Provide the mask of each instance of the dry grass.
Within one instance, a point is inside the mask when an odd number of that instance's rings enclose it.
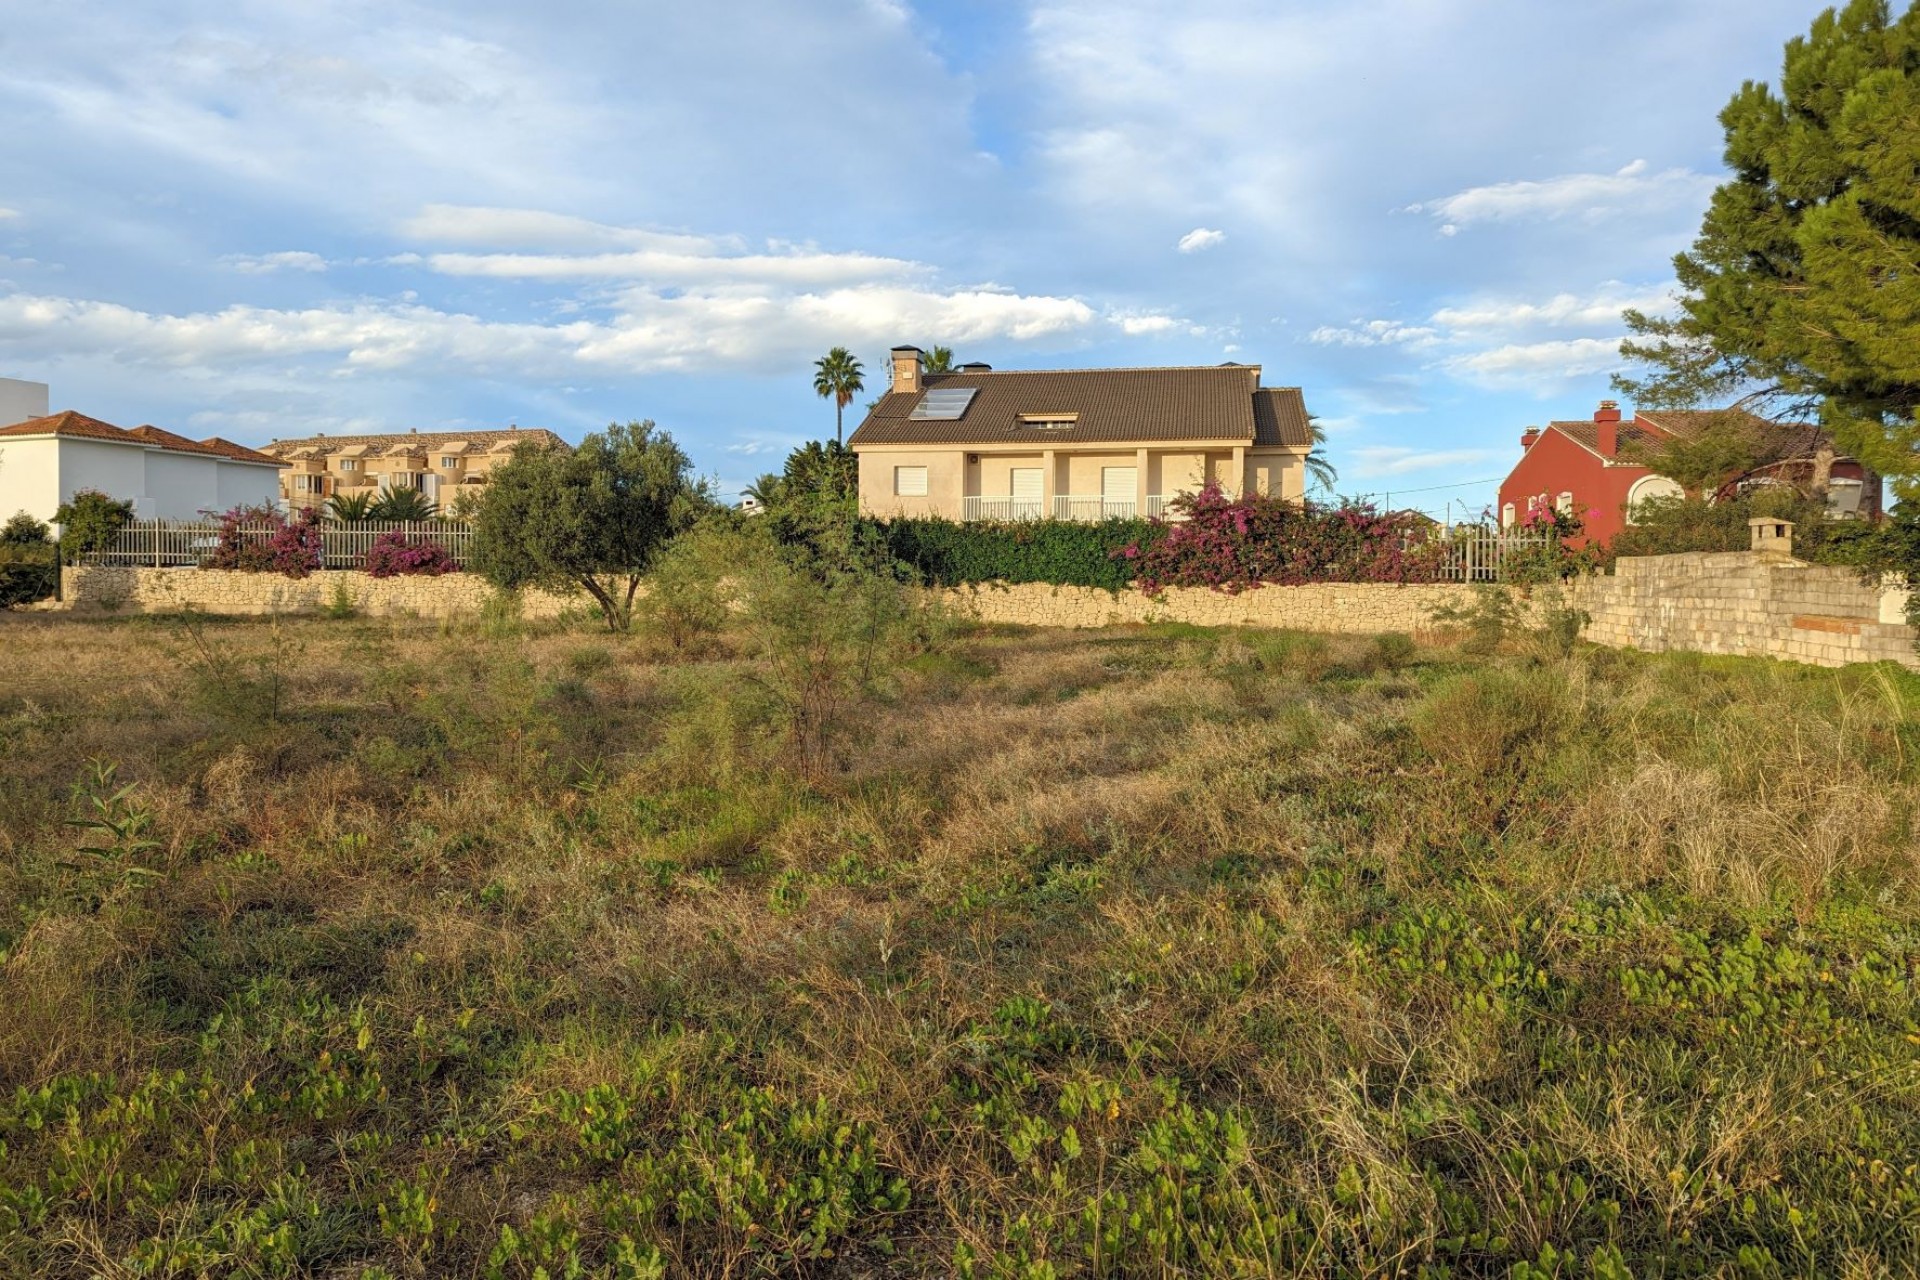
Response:
[[[1092,634],[976,632],[906,663],[833,746],[828,776],[794,777],[748,664],[723,637],[687,654],[641,640],[363,622],[205,623],[0,618],[0,1274],[456,1275],[1335,1275],[1914,1274],[1920,1214],[1914,840],[1920,689],[1908,674],[1594,652],[1482,659],[1431,646],[1405,656],[1367,641],[1139,627]]]

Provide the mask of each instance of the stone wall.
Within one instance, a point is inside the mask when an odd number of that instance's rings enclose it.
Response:
[[[406,576],[377,579],[359,571],[321,571],[299,581],[273,574],[187,568],[141,568],[125,566],[69,566],[62,571],[62,607],[81,611],[143,613],[195,611],[210,614],[255,615],[322,611],[333,606],[341,592],[359,615],[440,618],[481,612],[496,593],[481,577],[463,572],[438,577]],[[549,618],[591,604],[589,598],[528,591],[521,594],[521,616],[534,619]]]
[[[1889,660],[1920,669],[1914,646],[1915,632],[1903,623],[1907,592],[1865,584],[1855,570],[1814,565],[1774,555],[1732,551],[1620,559],[1612,576],[1584,578],[1571,592],[1572,602],[1592,615],[1585,637],[1600,644],[1657,652],[1678,651],[1775,657],[1822,666]]]
[[[1100,589],[1039,584],[989,585],[950,589],[941,594],[950,606],[966,616],[984,622],[1082,628],[1128,623],[1173,621],[1205,626],[1244,626],[1340,633],[1414,632],[1430,629],[1435,607],[1472,601],[1470,589],[1457,585],[1323,584],[1288,587],[1265,587],[1232,595],[1201,588],[1173,588],[1158,600],[1133,589],[1116,593]]]
[[[1864,584],[1853,570],[1807,564],[1774,555],[1740,552],[1621,559],[1613,575],[1583,578],[1568,591],[1569,603],[1590,613],[1587,639],[1614,647],[1775,657],[1824,666],[1889,660],[1920,669],[1903,611],[1907,593]],[[1163,621],[1357,634],[1430,631],[1435,608],[1472,600],[1471,589],[1458,585],[1329,584],[1264,588],[1231,595],[1199,588],[1173,589],[1157,600],[1135,591],[1025,584],[975,586],[939,593],[954,611],[982,622],[1077,628]],[[62,608],[135,612],[196,611],[229,614],[318,611],[331,607],[340,589],[361,615],[439,618],[482,611],[494,592],[475,574],[374,579],[358,571],[328,571],[297,581],[273,575],[196,569],[160,569],[113,566],[64,569]],[[539,619],[590,606],[586,597],[527,592],[522,597],[522,616]]]

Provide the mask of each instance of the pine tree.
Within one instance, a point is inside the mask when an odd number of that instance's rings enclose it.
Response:
[[[1649,406],[1688,405],[1735,398],[1784,418],[1818,412],[1840,448],[1895,479],[1896,491],[1920,497],[1920,421],[1920,73],[1920,0],[1896,20],[1885,0],[1854,0],[1817,18],[1809,34],[1788,43],[1780,87],[1749,81],[1721,114],[1732,178],[1717,189],[1693,249],[1676,258],[1681,313],[1670,319],[1629,311],[1623,355],[1648,367],[1645,377],[1617,377],[1618,388]]]

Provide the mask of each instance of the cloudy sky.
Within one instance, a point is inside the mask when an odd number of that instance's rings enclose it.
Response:
[[[1269,385],[1299,384],[1328,427],[1345,492],[1399,491],[1394,505],[1484,506],[1528,422],[1590,413],[1616,363],[1622,306],[1658,307],[1722,166],[1716,114],[1744,79],[1776,76],[1784,41],[1810,25],[1813,0],[946,0],[707,0],[703,3],[359,0],[0,0],[0,374],[51,382],[56,407],[252,442],[309,432],[545,424],[573,439],[612,419],[655,418],[731,491],[832,425],[832,407],[811,395],[809,362],[835,343],[853,347],[880,390],[889,345],[942,343],[1003,368],[1258,362]]]

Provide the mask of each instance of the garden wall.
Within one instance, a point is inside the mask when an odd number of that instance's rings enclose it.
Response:
[[[1920,669],[1914,647],[1915,631],[1903,623],[1907,591],[1887,589],[1863,582],[1855,570],[1748,552],[1682,554],[1620,559],[1612,576],[1583,578],[1572,590],[1573,602],[1592,616],[1585,637],[1600,644],[1657,652],[1684,651],[1783,658],[1821,666],[1890,660]]]
[[[1206,626],[1245,626],[1363,634],[1430,630],[1432,610],[1441,605],[1471,602],[1471,590],[1459,585],[1327,584],[1261,588],[1231,595],[1204,588],[1173,588],[1154,599],[1133,588],[1114,592],[1096,588],[990,584],[948,589],[941,596],[960,613],[983,622],[1081,628],[1127,623],[1170,621]]]
[[[440,618],[481,612],[496,591],[475,573],[375,578],[356,570],[321,571],[299,581],[274,574],[187,568],[143,568],[109,565],[66,567],[62,572],[62,607],[76,610],[157,613],[191,610],[211,614],[252,615],[321,611],[334,605],[339,591],[364,615]],[[588,603],[586,598],[529,591],[522,593],[521,611],[524,618],[550,618]]]

